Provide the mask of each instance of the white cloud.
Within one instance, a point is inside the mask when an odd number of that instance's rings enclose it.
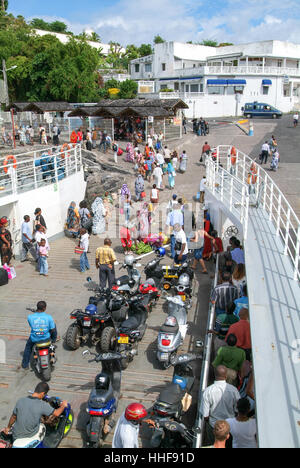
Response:
[[[212,39],[221,42],[245,43],[260,40],[278,39],[300,43],[300,29],[299,0],[285,0],[284,4],[276,0],[247,0],[247,4],[242,0],[201,0],[196,2],[190,0],[130,0],[120,0],[116,3],[106,6],[99,5],[99,10],[90,15],[91,22],[77,22],[72,24],[68,19],[51,17],[44,18],[48,21],[53,21],[57,19],[66,23],[69,29],[76,33],[86,30],[93,30],[99,34],[103,42],[116,41],[123,45],[130,44],[152,43],[154,37],[157,33],[167,40],[173,40],[184,42],[191,40],[195,42],[205,39]]]

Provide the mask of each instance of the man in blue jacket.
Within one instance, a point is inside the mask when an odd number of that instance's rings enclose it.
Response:
[[[55,323],[52,317],[45,313],[47,306],[46,302],[40,300],[37,304],[37,310],[35,313],[28,316],[28,322],[31,328],[31,333],[29,338],[26,344],[23,356],[22,368],[27,370],[29,367],[30,359],[33,347],[36,343],[40,343],[50,341],[55,342],[57,339],[57,331]]]

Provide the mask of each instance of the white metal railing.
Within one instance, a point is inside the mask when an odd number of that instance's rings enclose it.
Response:
[[[250,194],[250,205],[258,208],[260,205],[266,212],[269,219],[273,224],[276,230],[276,235],[281,237],[283,244],[283,251],[284,255],[288,255],[292,263],[294,272],[294,280],[300,280],[300,270],[299,266],[300,256],[300,221],[290,204],[279,188],[267,172],[253,159],[241,151],[237,150],[236,164],[232,164],[230,154],[231,146],[223,145],[216,147],[217,158],[217,162],[227,168],[227,173],[234,174],[234,178],[247,187]]]
[[[258,66],[223,66],[209,66],[205,67],[205,74],[230,74],[228,75],[236,74],[243,74],[266,75],[280,75],[278,76],[285,75],[300,76],[300,68],[280,67]]]
[[[81,170],[82,166],[82,161],[81,146],[77,144],[75,145],[70,144],[67,146],[61,147],[45,148],[41,150],[15,155],[14,159],[0,158],[0,204],[5,203],[5,197],[13,196],[51,184],[57,183],[67,177]]]
[[[247,236],[249,209],[249,191],[248,186],[219,164],[218,159],[216,162],[211,158],[207,158],[206,163],[206,187],[210,189],[213,195],[217,196],[234,215],[240,222],[243,227],[243,233],[245,240]]]
[[[213,333],[207,333],[205,338],[203,359],[199,390],[198,405],[198,412],[196,422],[196,432],[197,436],[195,440],[194,448],[201,448],[203,443],[203,439],[205,424],[203,415],[201,413],[201,403],[203,398],[203,394],[206,389],[208,385],[209,373],[210,368],[212,351],[213,339]],[[215,312],[215,305],[210,302],[207,325],[207,330],[214,330]],[[215,275],[214,281],[212,285],[212,290],[216,287],[218,283],[219,263],[219,255],[217,255]]]

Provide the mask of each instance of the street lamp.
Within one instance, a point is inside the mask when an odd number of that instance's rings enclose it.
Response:
[[[5,101],[6,106],[10,105],[9,104],[8,84],[7,81],[7,71],[9,71],[17,68],[17,65],[15,65],[11,67],[8,69],[6,69],[6,62],[4,58],[2,61],[2,70],[4,82]]]

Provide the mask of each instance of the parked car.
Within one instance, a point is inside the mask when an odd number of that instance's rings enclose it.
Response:
[[[282,116],[282,112],[270,105],[265,103],[260,103],[256,101],[252,103],[246,103],[245,106],[246,107],[242,107],[243,115],[248,118],[257,117],[261,116],[262,117],[266,117],[279,118]]]

